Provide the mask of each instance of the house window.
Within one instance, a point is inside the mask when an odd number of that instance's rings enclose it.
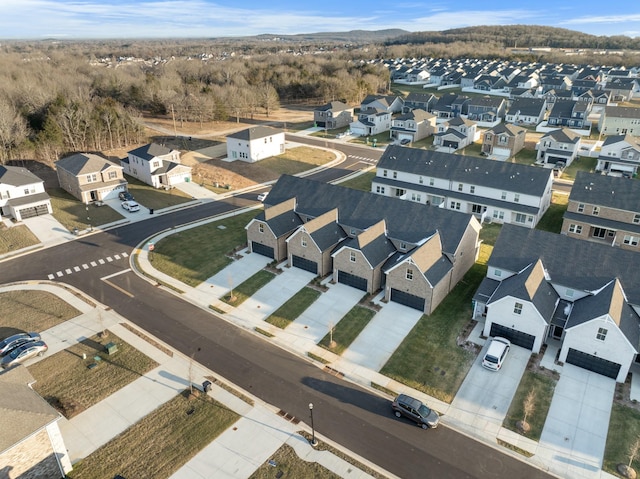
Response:
[[[419,184],[423,184],[424,183],[423,178],[421,175],[419,178]]]
[[[383,176],[386,177],[388,176],[388,172],[387,170],[383,170]]]
[[[498,269],[495,269],[494,271],[494,275],[497,277],[501,277],[502,273],[502,271]]]
[[[518,223],[525,223],[527,218],[527,215],[518,213],[519,214],[516,214],[515,222]]]
[[[626,245],[637,246],[640,238],[629,235],[625,235],[623,241],[624,244]]]
[[[585,205],[580,203],[577,208],[577,212],[580,213],[584,212],[585,206]]]
[[[605,328],[598,328],[598,331],[596,335],[596,339],[602,341],[604,341],[608,332],[609,331]]]
[[[518,203],[520,198],[520,195],[518,194],[514,194],[514,202]]]
[[[24,190],[24,194],[27,195],[29,195],[29,188],[25,188]]]
[[[396,179],[397,179],[397,173],[395,170],[393,173],[393,178]]]
[[[356,253],[352,251],[351,253],[350,251],[350,261],[352,262],[356,262]]]
[[[450,206],[450,208],[456,210],[460,210],[461,206],[460,202],[451,201]]]
[[[596,238],[605,238],[606,232],[607,230],[603,228],[596,228],[598,227],[594,228],[592,236]]]
[[[474,194],[475,192],[475,186],[471,185],[469,189],[470,189],[470,193]]]
[[[476,214],[480,214],[484,212],[486,209],[486,207],[481,206],[483,205],[473,204],[472,207],[472,213]]]
[[[87,176],[86,174],[86,179],[87,183],[96,182],[97,180],[97,175],[95,174],[88,174]]]
[[[501,194],[501,198],[502,200],[506,200],[507,196],[507,194],[504,190]]]
[[[400,249],[404,251],[406,251],[407,247],[407,244],[405,242],[401,242],[400,245]]]
[[[598,206],[594,206],[593,209],[592,213],[594,216],[598,216],[599,214],[600,208]]]
[[[307,238],[303,236],[302,238],[301,236],[301,246],[303,247],[307,247]]]
[[[385,187],[383,186],[376,186],[376,193],[383,194],[385,193]]]
[[[264,224],[260,223],[259,226],[259,233],[264,233]]]
[[[356,235],[356,229],[354,228],[350,228],[350,235]]]
[[[407,280],[412,281],[413,277],[413,270],[411,268],[407,268],[406,273],[406,278]]]
[[[429,184],[430,186],[434,186],[434,178],[430,178],[429,180]]]
[[[412,201],[421,202],[421,196],[420,194],[412,193],[411,199]]]
[[[463,185],[464,184],[460,183],[458,185],[458,191],[461,192],[463,191]]]
[[[501,220],[504,220],[504,211],[498,210],[493,210],[493,215],[492,213],[493,218]]]
[[[574,294],[574,290],[570,289],[567,289],[565,295],[569,298],[573,298]]]
[[[112,171],[108,173],[108,179],[111,180],[116,179],[117,177],[117,172],[113,171]]]
[[[634,218],[633,219],[633,223],[638,224],[640,224],[640,214],[635,214]]]
[[[569,230],[570,233],[581,234],[582,230],[582,226],[581,225],[571,224],[570,223]]]
[[[523,305],[522,303],[516,302],[514,305],[514,313],[519,315],[522,313]]]

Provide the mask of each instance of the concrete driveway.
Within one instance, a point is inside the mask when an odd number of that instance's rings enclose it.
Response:
[[[196,287],[196,290],[211,294],[212,302],[226,294],[232,288],[242,283],[262,269],[272,260],[265,256],[260,255],[256,253],[242,253],[245,255],[238,260],[233,262],[214,275],[209,278]]]
[[[481,363],[489,342],[488,340],[467,375],[453,401],[447,413],[447,417],[479,433],[486,433],[495,437],[499,432],[531,355],[531,351],[513,344],[502,367],[499,371],[493,371],[483,368]]]
[[[566,363],[557,384],[541,437],[535,460],[549,467],[550,471],[562,477],[599,478],[605,447],[615,387],[615,380]]]

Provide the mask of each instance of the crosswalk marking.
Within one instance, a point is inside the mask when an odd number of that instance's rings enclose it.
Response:
[[[115,254],[114,257],[115,260],[119,260],[120,259],[120,255],[119,254]]]
[[[48,277],[49,280],[53,280],[55,277],[55,275],[51,274],[49,274]]]
[[[80,266],[75,266],[58,271],[54,273],[49,273],[47,276],[49,280],[54,280],[54,279],[63,277],[65,274],[68,275],[90,269],[90,267],[95,267],[109,263],[113,263],[115,261],[127,258],[129,255],[125,252],[120,253],[111,255],[104,258],[100,258],[90,262],[84,263]]]
[[[123,254],[122,252],[122,256],[126,258],[127,257],[129,256],[128,253],[124,252]]]
[[[71,274],[72,270],[70,269],[65,269],[66,274]]]
[[[91,261],[90,264],[92,267],[96,267],[97,265],[97,263],[95,261]]]
[[[85,263],[86,264],[82,264],[82,268],[86,270],[87,269],[89,269],[89,266]]]
[[[75,272],[79,272],[81,270],[80,267],[76,266],[73,267],[75,268],[73,268]]]
[[[102,265],[106,264],[105,263],[105,260],[101,259],[98,259],[98,263]]]
[[[111,262],[114,260],[110,257],[108,257],[106,258],[107,262]]]
[[[61,271],[59,271],[55,274],[59,277],[61,277],[65,274]]]

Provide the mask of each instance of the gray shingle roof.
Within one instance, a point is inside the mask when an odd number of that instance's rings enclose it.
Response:
[[[513,102],[508,111],[510,115],[511,114],[519,113],[522,116],[536,116],[540,115],[545,105],[545,99],[523,98],[516,98]]]
[[[578,134],[567,128],[562,128],[560,129],[552,130],[544,135],[541,139],[551,138],[557,142],[564,143],[570,143],[575,144],[580,140],[581,136]]]
[[[404,147],[397,145],[389,145],[378,162],[378,170],[389,169],[429,177],[445,179],[452,181],[525,194],[543,196],[552,174],[551,170],[537,167],[449,153]]]
[[[503,224],[489,261],[489,266],[515,272],[540,259],[548,273],[553,283],[584,291],[595,291],[601,288],[614,278],[618,278],[631,304],[640,305],[640,268],[638,268],[638,253],[601,244],[543,231],[507,224]]]
[[[271,191],[265,202],[267,206],[277,204],[294,197],[297,201],[297,213],[315,217],[333,208],[339,209],[339,222],[348,232],[350,228],[364,230],[384,219],[389,237],[413,244],[417,244],[421,240],[434,234],[436,230],[440,232],[444,252],[451,253],[455,252],[471,220],[472,215],[406,201],[362,191],[319,182],[304,178],[282,175]]]
[[[78,153],[61,159],[55,163],[57,168],[61,168],[71,173],[76,176],[83,174],[94,173],[98,172],[110,167],[123,168],[95,154],[85,153]]]
[[[312,232],[310,235],[321,251],[324,251],[330,247],[337,244],[348,236],[336,222],[332,222]]]
[[[299,216],[292,210],[288,210],[281,214],[266,221],[265,218],[264,211],[256,216],[256,220],[266,222],[276,237],[281,237],[290,233],[304,223]]]
[[[155,143],[151,143],[127,152],[145,161],[149,161],[156,157],[163,156],[169,154],[173,150],[162,145]]]
[[[605,117],[629,118],[633,118],[640,119],[640,108],[634,107],[607,106],[606,106],[605,109]]]
[[[263,138],[271,136],[282,132],[282,130],[274,128],[268,126],[264,126],[260,125],[260,126],[253,127],[234,133],[227,135],[227,138],[231,138],[244,140],[249,141]]]
[[[0,165],[0,184],[4,184],[14,186],[20,186],[37,183],[41,183],[44,181],[25,168],[19,167]]]
[[[633,212],[640,212],[640,181],[633,180],[626,178],[595,174],[579,171],[576,176],[569,198],[570,201],[593,204]]]

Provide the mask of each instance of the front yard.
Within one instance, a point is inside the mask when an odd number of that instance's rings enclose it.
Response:
[[[3,222],[0,222],[0,255],[1,255],[27,247],[36,245],[40,243],[39,239],[33,234],[26,225],[19,224],[8,228]]]
[[[376,313],[368,308],[356,305],[333,327],[333,331],[331,331],[317,344],[322,347],[339,355],[344,352],[364,329]]]
[[[93,204],[86,205],[65,191],[60,188],[51,188],[46,191],[49,193],[53,210],[53,216],[66,228],[71,231],[75,228],[82,230],[92,227],[96,227],[124,219],[124,217],[113,209],[107,206],[103,206],[99,207]]]
[[[167,191],[167,190],[155,188],[132,177],[126,176],[128,183],[128,189],[135,199],[142,207],[157,210],[181,204],[193,200],[190,196],[175,187]]]

